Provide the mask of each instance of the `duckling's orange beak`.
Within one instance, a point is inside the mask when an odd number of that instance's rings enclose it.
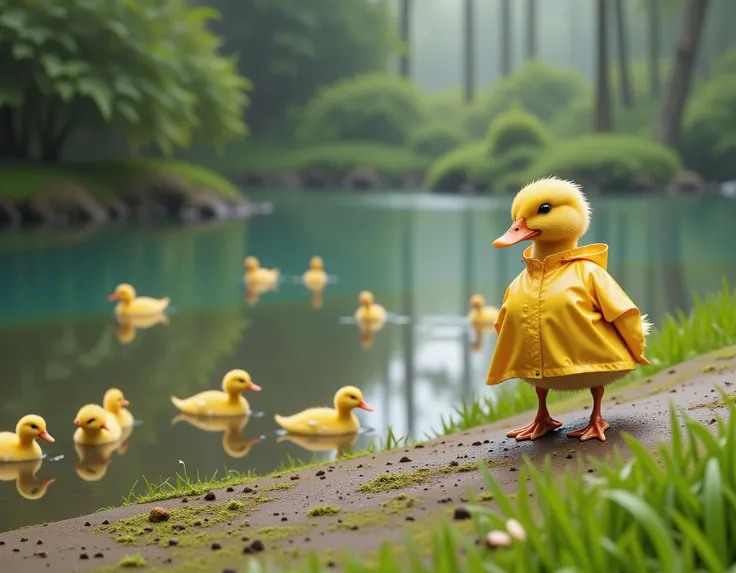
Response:
[[[361,401],[358,405],[357,407],[362,409],[368,411],[372,412],[373,410],[365,401]]]
[[[258,392],[262,390],[263,389],[259,386],[251,382],[247,388],[249,390]]]
[[[520,218],[514,222],[506,233],[494,241],[493,246],[497,248],[502,248],[511,246],[523,241],[530,239],[539,235],[540,231],[529,229],[524,218]]]
[[[108,296],[108,300],[111,301],[115,301],[120,299],[120,297],[117,293],[113,293]]]
[[[76,419],[75,418],[74,423],[77,426],[81,426],[80,420]]]
[[[55,440],[48,432],[44,430],[39,435],[39,437],[43,439],[52,443],[56,441]]]
[[[99,427],[102,429],[108,431],[110,431],[108,426],[104,423]]]
[[[126,399],[123,399],[121,403],[123,407],[127,407],[130,406],[130,402]]]

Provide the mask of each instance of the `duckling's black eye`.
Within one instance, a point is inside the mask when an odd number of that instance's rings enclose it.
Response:
[[[95,420],[93,417],[91,420],[90,418],[87,422],[88,425],[94,422]]]
[[[35,430],[38,430],[39,429],[37,425],[32,423],[30,427]]]
[[[355,395],[351,395],[348,397],[352,400],[358,400],[358,399]]]
[[[546,214],[550,213],[552,208],[550,204],[546,203],[545,203],[539,206],[537,214]]]

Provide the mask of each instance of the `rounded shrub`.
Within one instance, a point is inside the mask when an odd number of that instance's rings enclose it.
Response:
[[[556,67],[537,61],[528,61],[507,77],[494,83],[492,88],[480,97],[467,114],[465,120],[469,133],[475,138],[483,137],[492,121],[514,104],[521,104],[525,109],[545,122],[549,121],[556,113],[567,106],[572,101],[590,93],[590,87],[582,75],[572,70]]]
[[[462,130],[451,124],[441,123],[436,123],[423,126],[413,133],[410,143],[413,150],[420,155],[433,158],[438,157],[456,148],[462,144],[466,138]]]
[[[657,185],[666,183],[684,168],[681,158],[675,150],[647,139],[623,135],[600,134],[586,136],[562,142],[546,150],[527,170],[525,179],[530,180],[553,176],[574,180],[579,183],[598,187],[602,190],[611,190],[624,191],[633,189],[644,183]]]
[[[434,121],[445,122],[462,123],[466,107],[461,91],[457,87],[436,92],[425,94],[424,98],[426,111],[429,118]]]
[[[687,167],[703,176],[706,180],[721,181],[736,179],[736,110],[736,74],[724,74],[715,77],[694,94],[685,115],[680,146]]]
[[[384,74],[368,74],[339,81],[321,89],[305,107],[297,131],[297,139],[310,143],[322,143],[351,140],[356,141],[370,141],[398,145],[406,144],[410,135],[421,124],[425,117],[422,96],[416,85],[400,76]]]
[[[520,147],[541,149],[549,143],[549,134],[546,127],[539,118],[528,112],[521,107],[516,105],[499,116],[489,127],[486,139],[488,152],[494,158],[502,156],[516,148]]]
[[[425,187],[433,190],[450,191],[458,191],[466,183],[473,180],[472,174],[480,171],[481,165],[490,161],[487,156],[485,142],[473,142],[457,148],[441,156],[430,165],[425,177]]]
[[[713,68],[713,73],[718,74],[736,74],[736,48],[732,48],[727,50],[717,58]]]

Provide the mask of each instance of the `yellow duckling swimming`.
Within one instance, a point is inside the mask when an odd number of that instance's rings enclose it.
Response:
[[[133,425],[134,419],[131,413],[127,408],[130,404],[119,389],[115,388],[110,388],[105,394],[103,400],[103,407],[106,411],[114,416],[121,428],[127,428]]]
[[[41,416],[30,414],[20,419],[16,426],[15,432],[0,432],[0,462],[21,462],[40,459],[44,456],[40,446],[36,441],[37,437],[53,443],[55,439],[48,433],[45,420]]]
[[[353,412],[356,407],[368,411],[373,411],[364,401],[361,391],[353,386],[346,386],[337,391],[334,398],[334,409],[325,407],[311,408],[294,415],[285,417],[277,414],[273,418],[283,429],[292,434],[305,435],[338,435],[358,432],[360,426],[359,421]]]
[[[368,322],[373,323],[381,323],[385,322],[387,315],[386,309],[382,306],[375,303],[373,294],[369,291],[362,291],[359,296],[359,302],[360,306],[355,313],[355,318],[358,323],[364,323]]]
[[[608,249],[604,243],[578,247],[578,240],[587,231],[590,220],[590,206],[577,184],[556,178],[547,178],[528,184],[515,196],[511,211],[513,223],[507,232],[493,243],[495,247],[504,248],[526,240],[532,241],[521,259],[525,267],[507,289],[495,327],[499,334],[487,380],[488,386],[519,377],[536,388],[539,406],[534,422],[506,434],[519,440],[536,439],[560,427],[562,423],[551,418],[546,405],[548,390],[571,391],[590,388],[594,402],[589,424],[584,428],[569,432],[568,436],[586,440],[594,438],[604,441],[609,424],[602,419],[601,406],[605,386],[621,378],[640,365],[650,364],[644,356],[645,338],[652,326],[606,270]]]
[[[36,500],[42,498],[46,493],[48,486],[56,480],[56,478],[47,478],[40,480],[35,476],[44,462],[40,459],[21,462],[0,463],[0,481],[15,481],[17,492],[24,498],[30,500]]]
[[[170,320],[164,312],[153,314],[140,316],[120,314],[117,315],[118,325],[112,328],[118,340],[122,344],[128,344],[135,339],[138,329],[149,329],[154,327],[159,324],[168,325]]]
[[[114,415],[108,412],[98,405],[92,404],[87,404],[80,409],[74,421],[77,428],[74,435],[74,442],[77,444],[91,446],[105,445],[113,442],[117,442],[121,439],[122,431]]]
[[[261,267],[258,259],[253,256],[248,256],[243,263],[246,270],[245,277],[246,283],[252,288],[255,286],[266,286],[273,287],[277,285],[280,277],[280,271],[278,268],[268,269]]]
[[[196,416],[246,416],[250,411],[249,403],[241,394],[244,390],[261,391],[261,388],[253,383],[249,374],[243,370],[234,369],[225,374],[222,381],[222,391],[211,390],[202,392],[185,399],[180,399],[172,396],[171,400],[175,407],[184,413]]]
[[[119,316],[135,316],[156,315],[164,312],[169,305],[170,301],[169,297],[158,299],[147,297],[138,297],[134,288],[125,282],[117,286],[114,293],[107,298],[111,301],[119,301],[115,308],[115,314]]]
[[[473,294],[470,300],[471,311],[468,315],[469,320],[473,326],[491,325],[494,324],[498,317],[499,311],[495,306],[485,306],[485,301],[483,296],[479,294]]]
[[[213,418],[214,417],[205,418],[182,413],[177,415],[172,421],[172,425],[182,421],[186,421],[191,425],[201,430],[208,432],[222,432],[222,446],[225,453],[234,458],[241,458],[246,456],[250,451],[253,446],[261,441],[261,437],[251,437],[247,438],[242,435],[242,431],[249,421],[249,416],[240,416]]]

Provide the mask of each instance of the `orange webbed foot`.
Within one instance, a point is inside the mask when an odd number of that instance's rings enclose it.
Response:
[[[586,427],[566,433],[568,437],[579,437],[581,442],[595,438],[601,441],[606,441],[605,431],[610,428],[610,425],[601,418],[603,417],[591,418],[591,419]]]
[[[562,425],[559,421],[555,420],[548,416],[541,418],[535,418],[535,420],[529,424],[521,428],[511,431],[506,434],[507,437],[515,437],[517,441],[528,440],[535,440],[558,428]]]

